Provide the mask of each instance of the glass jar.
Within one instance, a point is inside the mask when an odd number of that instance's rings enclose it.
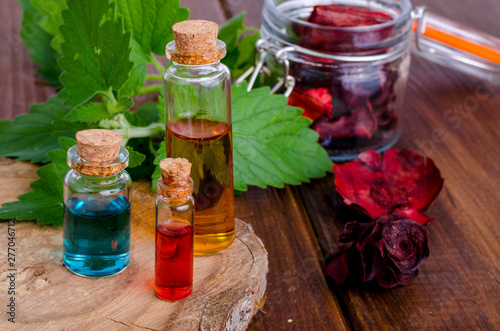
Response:
[[[333,27],[307,22],[316,4],[325,4],[325,1],[267,0],[263,10],[263,23],[261,29],[261,37],[269,43],[269,47],[279,49],[292,45],[293,49],[286,53],[290,63],[289,74],[295,78],[295,87],[289,98],[289,103],[305,109],[304,115],[313,120],[312,127],[319,135],[319,141],[327,150],[333,160],[345,160],[354,158],[359,152],[370,149],[380,151],[387,148],[397,140],[401,132],[401,123],[403,103],[410,62],[409,54],[412,36],[411,5],[408,0],[384,1],[335,1],[335,5],[359,6],[386,13],[392,17],[390,21],[378,25],[354,27]],[[269,54],[266,60],[271,70],[276,72],[280,66]]]
[[[126,148],[120,147],[118,158],[107,162],[92,162],[84,159],[78,155],[78,149],[76,145],[67,150],[67,161],[72,170],[68,171],[64,179],[64,204],[63,257],[66,267],[73,272],[80,275],[92,277],[100,277],[113,275],[125,269],[129,263],[130,235],[130,227],[131,178],[125,169],[127,167],[129,154]]]
[[[193,191],[193,181],[191,177],[184,187],[175,187],[164,183],[163,179],[160,177],[157,185],[158,195],[156,201],[156,228],[155,273],[155,293],[162,299],[170,301],[175,301],[183,299],[189,296],[192,292],[193,276],[193,232],[194,210],[195,202],[192,195]]]
[[[192,165],[191,177],[193,180],[193,186],[195,203],[194,234],[194,255],[214,254],[225,249],[233,242],[235,233],[232,135],[230,90],[231,86],[230,73],[227,67],[219,61],[227,54],[225,44],[217,39],[215,49],[204,53],[188,53],[177,50],[174,40],[166,46],[167,57],[172,61],[172,65],[167,69],[165,75],[166,153],[169,158],[186,158]]]
[[[285,95],[289,96],[289,104],[304,108],[304,115],[313,121],[311,126],[319,135],[319,140],[334,161],[352,160],[360,152],[371,149],[382,152],[396,142],[401,133],[404,116],[404,98],[410,63],[410,50],[434,61],[494,81],[500,81],[499,51],[500,43],[498,39],[426,12],[422,6],[413,11],[410,0],[306,0],[265,0],[262,16],[261,37],[255,49],[262,54],[256,66],[259,71],[264,62],[269,70],[259,82],[271,86],[277,78],[287,89]],[[316,5],[333,6],[344,15],[349,15],[349,10],[358,10],[363,20],[368,15],[372,25],[354,26],[329,26],[328,20],[339,19],[353,19],[346,16],[325,16]],[[251,78],[249,86],[253,85],[255,77]],[[373,20],[379,20],[375,25]]]

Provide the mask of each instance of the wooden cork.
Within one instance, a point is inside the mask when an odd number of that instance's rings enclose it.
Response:
[[[76,136],[78,152],[78,155],[87,161],[96,162],[104,162],[113,160],[117,158],[119,154],[122,139],[122,135],[114,131],[101,129],[91,129],[77,132]]]
[[[191,163],[187,159],[181,158],[166,158],[161,161],[159,165],[160,166],[163,182],[167,185],[175,187],[181,187],[185,186],[188,182],[191,170]]]
[[[174,34],[175,44],[178,51],[189,53],[208,52],[214,50],[216,46],[218,30],[218,25],[213,22],[202,20],[188,20],[174,24],[172,28]]]

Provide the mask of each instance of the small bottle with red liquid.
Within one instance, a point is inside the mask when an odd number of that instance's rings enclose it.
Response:
[[[193,182],[190,177],[191,165],[185,158],[168,158],[159,162],[162,174],[158,181],[158,195],[156,201],[156,232],[155,269],[155,293],[161,299],[169,301],[177,301],[187,297],[192,293],[193,275],[193,227],[194,213]]]

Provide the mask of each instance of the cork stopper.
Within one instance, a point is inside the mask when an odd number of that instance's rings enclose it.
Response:
[[[78,149],[78,155],[87,161],[96,162],[104,162],[113,160],[117,158],[119,154],[122,139],[122,135],[114,131],[101,129],[91,129],[77,132],[76,137]]]
[[[191,163],[187,159],[181,158],[166,158],[161,161],[159,165],[160,166],[163,182],[168,185],[175,187],[181,187],[186,186],[189,180],[191,169]]]
[[[202,20],[188,20],[174,24],[172,28],[174,34],[174,38],[177,50],[182,52],[189,53],[208,52],[214,50],[216,46],[218,30],[218,25],[214,22]]]
[[[167,44],[166,49],[166,54],[169,60],[180,64],[189,65],[200,65],[214,63],[222,59],[226,54],[226,47],[223,41],[217,39],[218,25],[213,22],[201,20],[189,20],[174,24],[173,29],[175,40]]]

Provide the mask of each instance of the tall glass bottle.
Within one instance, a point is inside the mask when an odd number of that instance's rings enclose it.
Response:
[[[220,61],[226,54],[225,43],[216,39],[218,27],[216,23],[205,21],[184,21],[173,26],[175,40],[168,44],[166,48],[167,57],[173,62],[165,74],[166,144],[168,157],[181,157],[191,161],[195,206],[194,233],[194,255],[212,254],[226,249],[234,241],[234,196],[230,86],[230,71]]]
[[[107,130],[85,130],[77,133],[77,144],[68,150],[67,157],[68,164],[72,169],[66,175],[64,179],[64,213],[63,236],[63,259],[67,268],[77,274],[85,276],[98,277],[113,275],[125,269],[129,263],[131,180],[129,174],[124,170],[128,164],[128,151],[120,145],[122,138],[120,134]]]
[[[156,201],[156,232],[155,259],[155,293],[162,299],[170,301],[177,301],[187,297],[192,293],[193,275],[193,225],[194,215],[193,182],[189,175],[191,166],[186,159],[176,158],[178,159],[164,159],[160,164],[162,175],[158,181],[158,195]]]

